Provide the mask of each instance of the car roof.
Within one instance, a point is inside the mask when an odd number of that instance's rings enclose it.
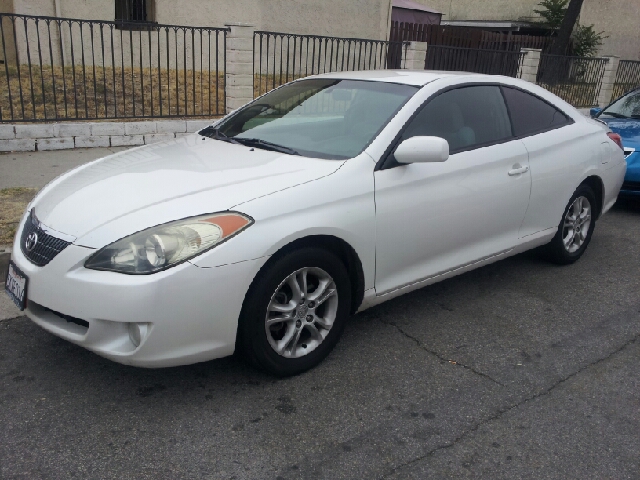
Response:
[[[449,77],[460,77],[465,76],[486,77],[495,81],[496,76],[484,75],[468,72],[433,71],[425,70],[370,70],[366,71],[346,71],[315,75],[310,78],[330,78],[354,80],[362,80],[375,81],[404,84],[418,86],[422,86],[439,79]]]

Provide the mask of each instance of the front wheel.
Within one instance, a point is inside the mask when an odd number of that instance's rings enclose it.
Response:
[[[552,241],[545,247],[548,257],[556,263],[563,265],[575,263],[583,255],[591,239],[595,225],[596,205],[596,198],[592,189],[586,185],[581,185],[572,196],[565,210],[557,232]]]
[[[260,273],[250,288],[240,317],[237,347],[252,364],[275,375],[282,376],[295,375],[315,366],[327,356],[336,344],[344,328],[351,302],[351,291],[349,277],[345,267],[337,257],[329,252],[314,248],[305,248],[291,253],[277,260]]]

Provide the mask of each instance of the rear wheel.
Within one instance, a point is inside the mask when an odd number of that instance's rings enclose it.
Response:
[[[571,264],[578,260],[583,254],[590,242],[595,225],[596,203],[596,198],[592,189],[586,185],[581,185],[572,196],[566,208],[556,234],[552,241],[545,247],[548,257],[557,264]]]
[[[260,368],[278,376],[295,375],[315,366],[327,356],[336,344],[344,328],[351,302],[350,280],[345,267],[337,257],[329,252],[314,248],[306,248],[291,253],[277,260],[258,276],[252,285],[245,301],[239,324],[238,348],[251,363]]]

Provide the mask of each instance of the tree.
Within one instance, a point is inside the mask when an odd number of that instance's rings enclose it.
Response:
[[[594,25],[586,26],[577,25],[573,33],[572,40],[573,38],[573,55],[580,57],[590,57],[595,56],[599,47],[603,44],[603,40],[608,37],[603,35],[605,32],[596,32],[594,29]]]
[[[551,46],[548,53],[554,55],[564,55],[568,48],[573,30],[581,11],[584,0],[570,0],[563,19],[559,29],[558,34]]]
[[[543,19],[539,23],[548,28],[556,31],[560,26],[565,16],[569,0],[543,0],[538,5],[543,8],[533,12],[537,14]]]

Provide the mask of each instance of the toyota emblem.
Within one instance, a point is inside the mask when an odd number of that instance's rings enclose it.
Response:
[[[31,252],[35,247],[38,241],[38,237],[36,232],[31,232],[27,237],[25,241],[25,247],[28,252]]]

